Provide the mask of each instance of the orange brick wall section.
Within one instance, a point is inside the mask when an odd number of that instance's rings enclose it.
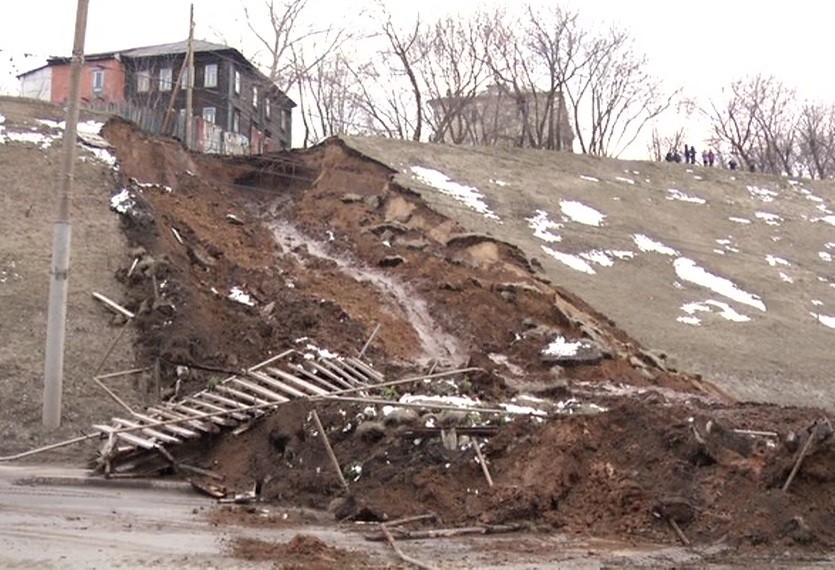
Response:
[[[110,103],[124,102],[125,71],[120,62],[115,59],[86,62],[82,72],[80,94],[82,101],[93,101],[94,99]],[[70,64],[52,66],[52,79],[51,102],[58,104],[64,104],[69,97],[70,75]],[[92,84],[92,72],[99,69],[104,70],[104,84],[102,93],[93,97]]]

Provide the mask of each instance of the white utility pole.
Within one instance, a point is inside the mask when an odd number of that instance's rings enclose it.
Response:
[[[193,96],[194,74],[194,47],[193,43],[194,29],[194,4],[190,5],[190,21],[188,41],[188,47],[186,56],[187,64],[186,84],[185,143],[187,149],[193,149]]]
[[[70,90],[66,113],[66,122],[63,140],[63,155],[58,206],[54,229],[46,343],[45,369],[42,424],[50,430],[60,426],[61,414],[66,311],[71,233],[71,227],[69,215],[70,199],[74,177],[80,82],[83,63],[87,16],[89,0],[78,0],[72,56]]]

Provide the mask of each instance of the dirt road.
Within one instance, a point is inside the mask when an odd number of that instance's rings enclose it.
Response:
[[[228,525],[215,503],[177,485],[154,484],[142,489],[142,483],[87,480],[83,470],[41,465],[36,467],[0,466],[0,568],[229,568],[300,567],[335,568],[348,561],[352,568],[403,568],[385,544],[365,541],[361,532],[370,528],[332,524],[311,512],[261,510],[244,526]],[[537,568],[558,563],[562,568],[599,568],[610,564],[652,567],[700,563],[719,558],[727,563],[729,551],[721,545],[693,549],[592,539],[577,539],[553,533],[520,533],[503,536],[401,542],[404,552],[437,568]],[[318,551],[291,548],[301,537],[322,547]],[[835,558],[808,560],[808,567],[830,567]],[[271,556],[275,552],[288,552],[286,559]]]

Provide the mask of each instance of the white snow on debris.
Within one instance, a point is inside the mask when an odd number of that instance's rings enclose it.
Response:
[[[633,240],[641,251],[646,252],[655,252],[671,256],[677,256],[678,252],[675,250],[642,234],[633,234]]]
[[[0,125],[4,123],[5,123],[5,118],[1,113],[0,115]]]
[[[782,258],[774,256],[769,254],[765,258],[769,265],[773,267],[779,265],[783,265],[788,266],[792,265],[788,261]]]
[[[542,354],[546,355],[561,356],[574,356],[581,347],[583,343],[580,341],[569,342],[561,335],[555,338],[546,348],[542,350]]]
[[[502,403],[498,405],[509,413],[519,415],[529,415],[545,417],[547,416],[547,412],[530,406],[523,406],[513,403]]]
[[[670,188],[666,191],[670,194],[667,197],[668,200],[678,200],[686,202],[701,204],[705,204],[706,200],[699,197],[686,194],[677,189]]]
[[[599,179],[595,177],[586,175],[580,175],[580,177],[581,179],[593,182],[599,182]]]
[[[579,257],[574,255],[557,251],[547,246],[541,246],[544,251],[559,261],[575,270],[590,274],[596,274],[595,270],[586,261]]]
[[[818,306],[822,306],[823,304],[823,302],[818,299],[812,299],[811,302],[813,305]]]
[[[416,403],[414,404],[429,403],[441,404],[464,408],[469,408],[478,406],[481,401],[464,396],[451,396],[429,395],[419,395],[405,394],[398,399],[402,403]]]
[[[759,297],[741,290],[730,280],[710,273],[688,258],[681,257],[674,260],[674,267],[678,276],[682,279],[709,289],[732,300],[766,311],[766,307]]]
[[[819,314],[809,313],[814,317],[822,324],[828,327],[835,329],[835,317]]]
[[[773,213],[757,211],[754,216],[766,222],[766,224],[771,225],[779,226],[782,219],[779,215]]]
[[[562,228],[564,224],[550,220],[547,213],[543,210],[536,210],[534,216],[526,219],[530,228],[534,230],[534,236],[548,243],[554,243],[562,240],[561,236],[551,233],[550,230]]]
[[[413,173],[420,181],[457,200],[473,210],[485,216],[486,218],[498,220],[500,219],[489,207],[484,200],[484,195],[475,187],[462,185],[451,180],[444,174],[435,170],[414,165],[411,169]]]
[[[230,289],[228,296],[230,300],[249,306],[254,306],[255,302],[249,294],[245,292],[240,286],[235,286]]]
[[[782,271],[778,273],[781,279],[781,280],[787,283],[792,283],[795,281],[792,277]]]
[[[681,323],[688,324],[695,326],[700,326],[701,321],[698,317],[692,316],[679,316],[676,320]]]
[[[778,193],[774,191],[764,188],[760,188],[756,186],[750,186],[746,186],[749,193],[752,197],[760,200],[767,203],[769,202],[773,202],[778,195]]]
[[[334,359],[338,358],[338,355],[326,349],[322,349],[311,343],[307,343],[305,347],[307,351],[308,350],[311,357],[315,357],[317,354],[320,358],[329,359]],[[304,356],[307,358],[307,355]]]
[[[490,182],[496,185],[503,187],[508,185],[508,183],[502,180],[498,179],[491,179]]]
[[[832,257],[830,253],[823,251],[818,251],[818,256],[824,261],[828,262],[832,262]]]
[[[723,302],[712,300],[708,300],[701,302],[697,302],[687,303],[681,306],[682,311],[692,316],[697,312],[712,312],[711,307],[719,309],[718,315],[728,320],[735,322],[746,322],[751,321],[749,317],[737,312],[727,304]]]
[[[624,182],[633,186],[635,183],[634,179],[618,176],[614,178],[616,179],[615,180],[622,182]]]
[[[748,224],[753,223],[749,220],[745,218],[733,217],[729,217],[728,219],[733,222],[743,224]]]
[[[568,200],[561,200],[560,205],[562,212],[573,221],[587,225],[594,226],[600,226],[606,216],[594,209],[580,202]]]
[[[110,202],[111,208],[121,214],[125,214],[132,210],[136,204],[134,199],[130,192],[127,188],[124,188],[115,195],[111,197]]]
[[[823,217],[815,219],[811,221],[822,221],[828,224],[833,225],[835,226],[835,215],[828,215]]]

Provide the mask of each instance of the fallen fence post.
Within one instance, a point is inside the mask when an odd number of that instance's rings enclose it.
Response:
[[[0,462],[12,461],[40,453],[67,446],[87,440],[101,437],[101,433],[95,433],[82,436],[30,450],[9,456],[0,457]]]
[[[386,540],[401,560],[409,564],[411,564],[419,568],[426,570],[435,570],[435,568],[427,565],[407,555],[400,549],[391,533],[385,523],[380,525],[380,528]]]
[[[135,318],[135,314],[103,295],[97,292],[92,292],[93,297],[101,302],[107,307],[114,311],[119,313],[123,315],[129,319]]]
[[[667,521],[678,537],[685,546],[689,546],[690,542],[677,523],[673,518],[667,517]]]
[[[475,453],[479,461],[482,470],[489,487],[493,487],[494,483],[486,463],[486,461],[481,451],[478,438],[473,438],[473,442],[475,450]]]
[[[800,467],[812,444],[818,432],[816,423],[810,431],[807,439],[800,451],[792,469],[782,488],[782,492],[786,492],[799,471]]]
[[[378,332],[381,327],[381,323],[378,323],[358,354],[358,358],[362,358],[368,348]]]
[[[314,408],[312,415],[321,436],[327,453],[337,474],[340,484],[344,489],[348,489],[348,484],[344,477],[340,466],[331,446],[330,442],[319,417],[315,409]]]

